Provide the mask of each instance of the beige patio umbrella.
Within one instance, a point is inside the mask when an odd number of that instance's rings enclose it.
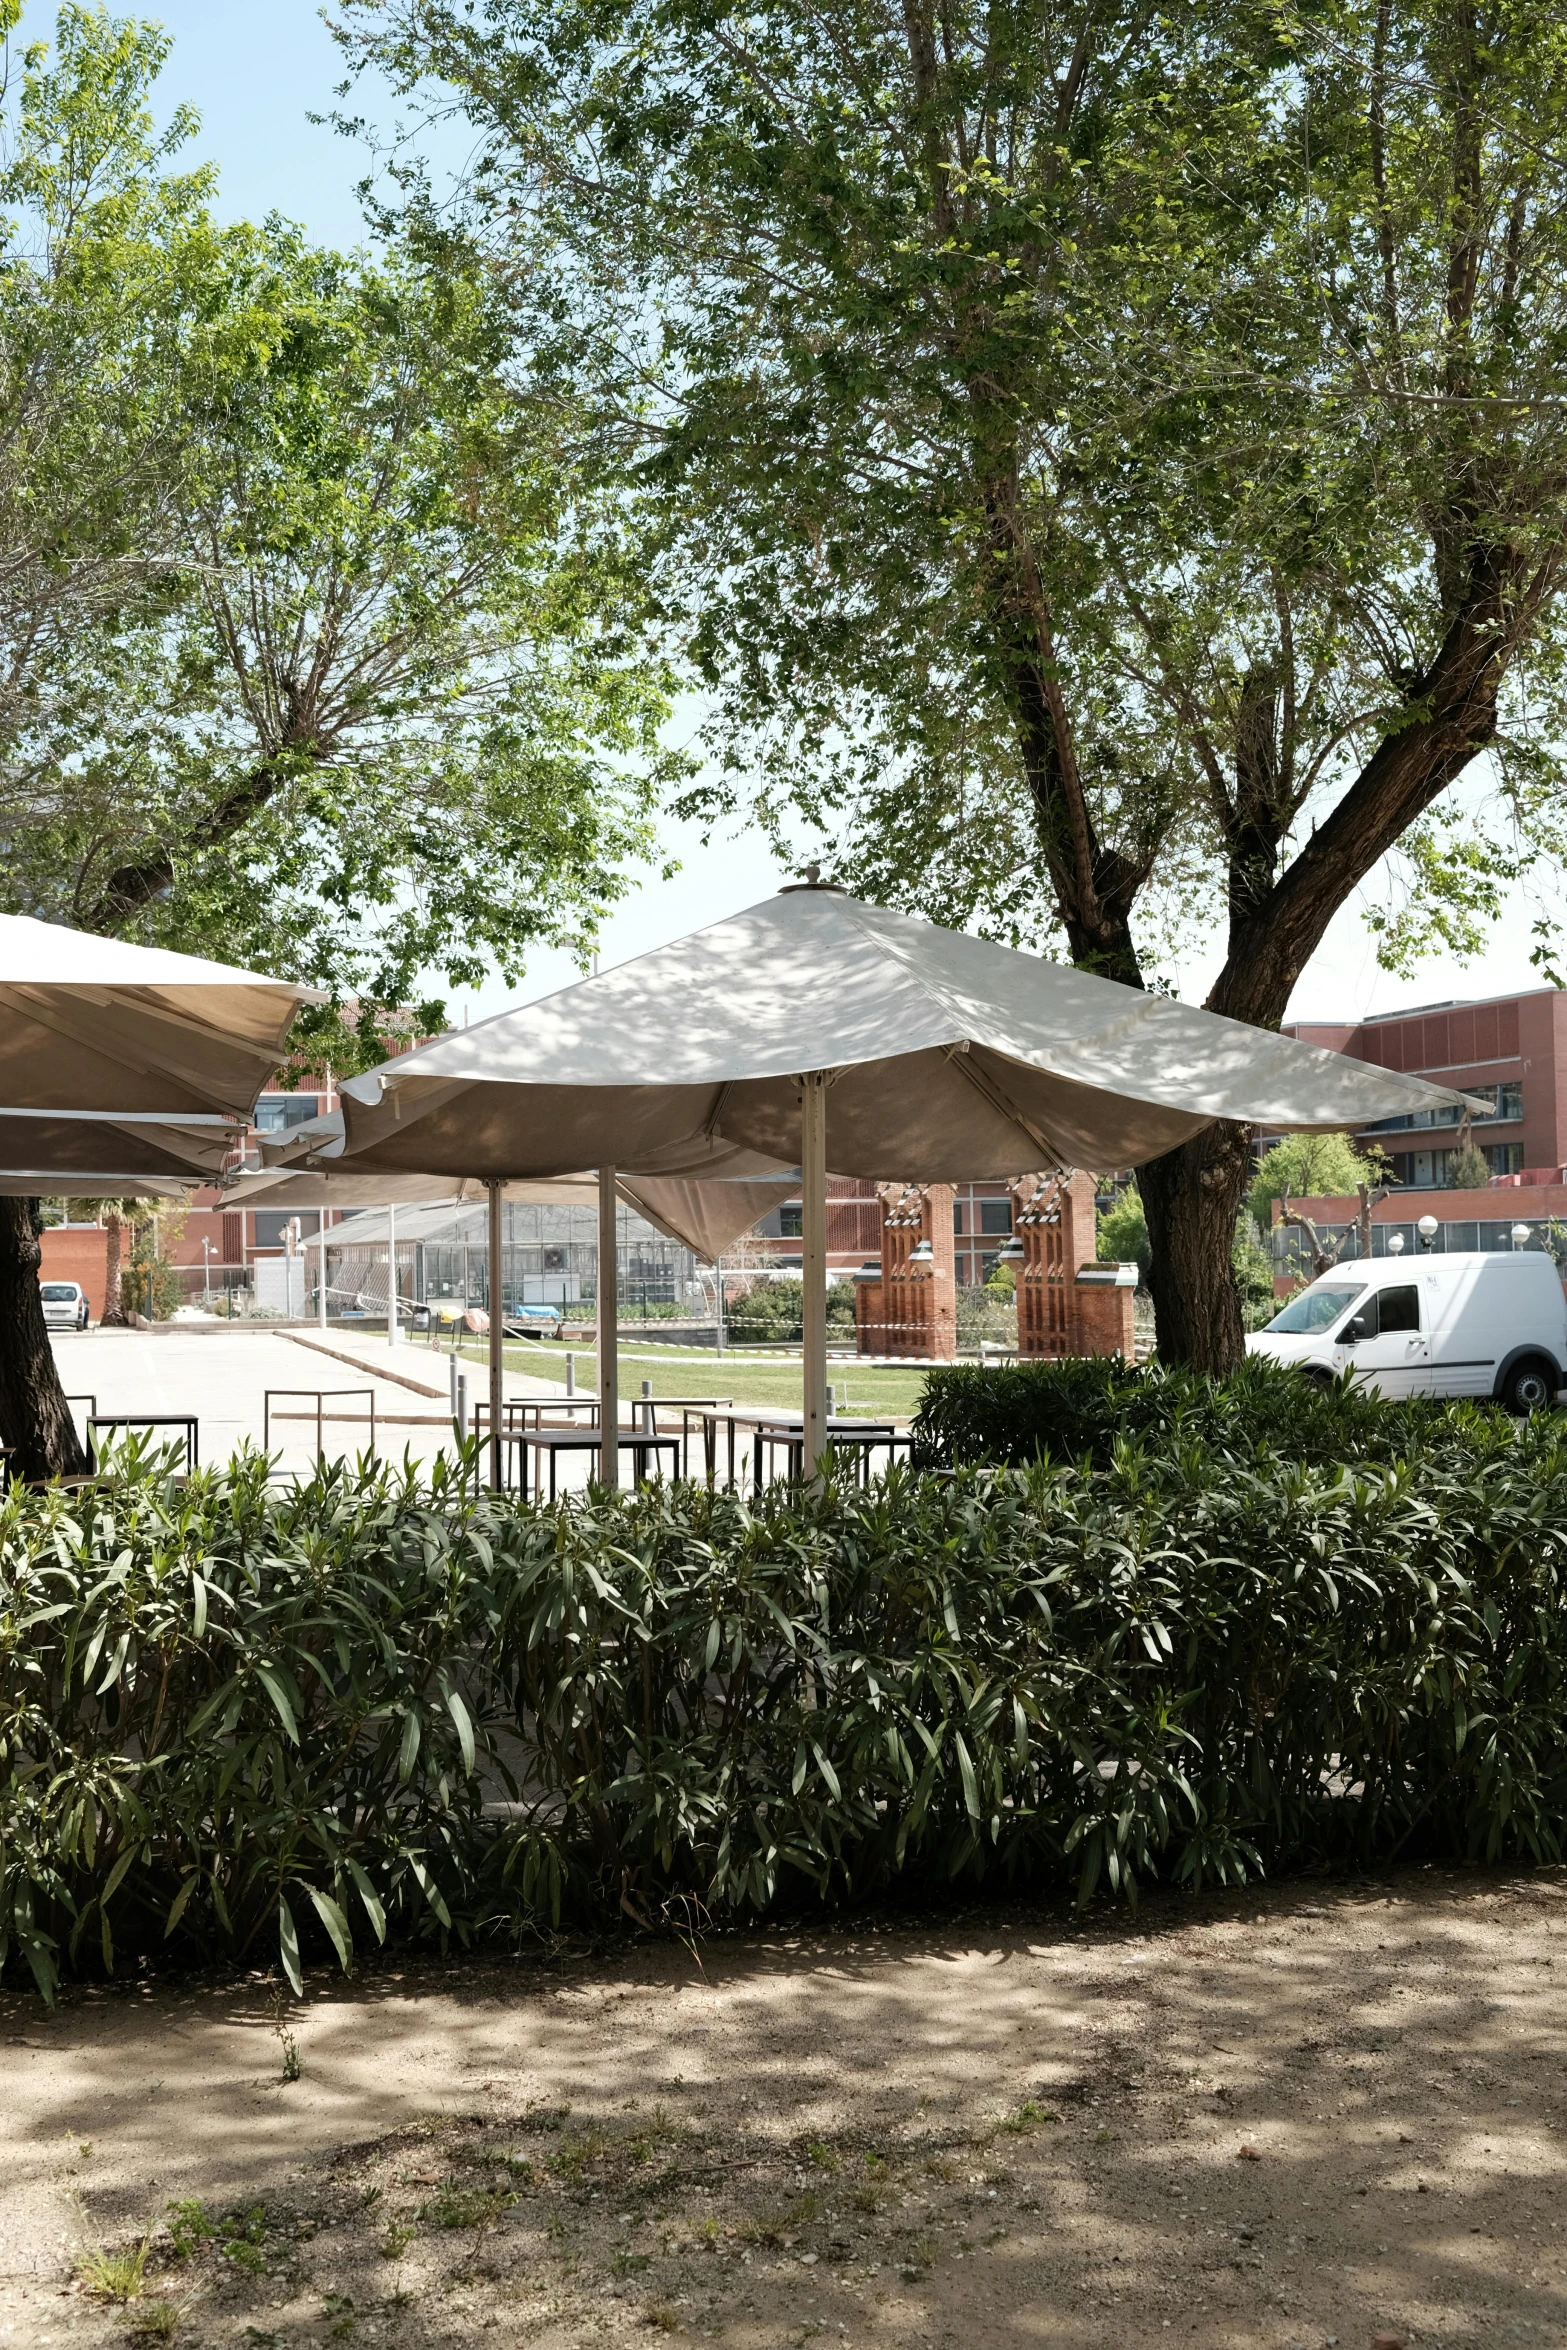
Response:
[[[261,1138],[261,1154],[270,1164],[229,1184],[225,1197],[235,1205],[263,1203],[269,1208],[352,1208],[489,1200],[489,1266],[491,1298],[501,1294],[501,1206],[507,1202],[599,1206],[604,1243],[599,1177],[591,1172],[507,1182],[406,1174],[377,1176],[357,1172],[353,1161],[341,1164],[345,1125],[339,1111],[293,1128],[285,1139]],[[703,1167],[702,1175],[620,1176],[613,1186],[618,1197],[665,1234],[712,1262],[771,1210],[797,1193],[800,1173],[733,1146],[709,1143],[670,1154],[671,1162]],[[498,1427],[503,1358],[501,1317],[492,1313],[489,1345],[492,1425]],[[610,1362],[610,1400],[619,1414],[614,1346],[605,1354],[600,1310],[601,1398],[605,1361]],[[324,1272],[318,1290],[324,1322],[326,1294]],[[290,1172],[295,1165],[307,1165],[314,1172]],[[491,1472],[500,1469],[497,1446]]]
[[[683,1174],[678,1159],[729,1144],[802,1169],[806,1454],[817,1461],[826,1441],[825,1168],[874,1180],[972,1181],[1067,1165],[1101,1171],[1141,1163],[1224,1117],[1266,1123],[1271,1130],[1339,1129],[1463,1100],[1450,1090],[859,902],[814,878],[725,921],[538,1002],[442,1037],[342,1085],[345,1167],[509,1178],[598,1167],[612,1203],[616,1173]]]
[[[447,1175],[363,1175],[354,1160],[330,1162],[321,1146],[342,1147],[342,1112],[293,1128],[287,1152],[262,1152],[273,1164],[227,1184],[222,1196],[232,1208],[425,1208],[447,1204],[459,1209],[489,1198],[489,1186],[482,1178]],[[726,1149],[717,1160],[732,1171],[723,1175],[617,1175],[619,1198],[666,1235],[711,1263],[762,1218],[799,1192],[799,1168],[784,1168],[755,1153]],[[589,1208],[599,1201],[598,1173],[575,1173],[500,1184],[500,1200],[551,1208]]]
[[[86,1183],[101,1180],[109,1193],[141,1178],[168,1178],[177,1183],[209,1182],[222,1174],[243,1135],[243,1126],[223,1115],[197,1120],[131,1115],[116,1118],[90,1114],[8,1108],[0,1111],[0,1174],[37,1177],[30,1189],[47,1193],[73,1192],[86,1197]]]
[[[24,916],[0,915],[0,1111],[15,1108],[245,1117],[281,1058],[290,1025],[302,1002],[322,1001],[317,991],[199,958],[86,934]]]

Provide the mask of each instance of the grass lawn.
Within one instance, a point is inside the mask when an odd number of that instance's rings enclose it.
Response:
[[[654,1397],[728,1397],[739,1403],[799,1410],[802,1404],[802,1374],[798,1360],[756,1359],[728,1350],[720,1359],[711,1348],[680,1348],[654,1344],[621,1348],[618,1364],[622,1398],[638,1396],[643,1378],[650,1381]],[[854,1413],[910,1415],[916,1409],[926,1377],[924,1367],[888,1368],[829,1360],[828,1375],[837,1392],[838,1409]],[[596,1350],[548,1343],[507,1343],[504,1359],[509,1370],[563,1381],[566,1352],[574,1354],[578,1387],[591,1392],[597,1385]],[[485,1340],[469,1335],[458,1350],[465,1360],[478,1364],[486,1362]]]

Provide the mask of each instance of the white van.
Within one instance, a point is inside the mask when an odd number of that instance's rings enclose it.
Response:
[[[86,1294],[78,1283],[67,1281],[45,1280],[39,1284],[45,1324],[51,1328],[85,1329],[89,1326],[90,1310]]]
[[[1351,1261],[1319,1277],[1285,1306],[1263,1330],[1247,1338],[1248,1350],[1324,1379],[1348,1369],[1383,1395],[1475,1396],[1497,1400],[1521,1413],[1550,1405],[1567,1379],[1567,1298],[1553,1259],[1540,1250],[1508,1254],[1471,1252]]]

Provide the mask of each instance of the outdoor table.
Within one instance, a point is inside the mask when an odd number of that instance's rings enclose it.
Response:
[[[736,1434],[748,1434],[754,1440],[754,1479],[760,1486],[763,1445],[788,1442],[793,1431],[792,1453],[798,1460],[803,1448],[803,1415],[780,1411],[775,1407],[713,1407],[702,1409],[707,1479],[711,1486],[716,1478],[718,1434],[721,1425],[727,1428],[728,1484],[732,1489],[736,1481]],[[911,1441],[908,1431],[890,1420],[842,1417],[829,1421],[829,1437],[860,1445],[865,1461],[878,1444],[891,1448]]]
[[[505,1443],[518,1445],[522,1462],[521,1491],[525,1500],[529,1492],[525,1453],[531,1451],[534,1458],[533,1490],[536,1499],[541,1475],[540,1455],[549,1455],[549,1500],[555,1501],[557,1490],[557,1462],[559,1454],[589,1451],[601,1453],[602,1431],[544,1425],[503,1437]],[[666,1449],[671,1453],[672,1475],[679,1474],[679,1438],[648,1433],[637,1432],[619,1435],[618,1450],[632,1452],[635,1480],[646,1481],[648,1454],[658,1455]]]
[[[658,1411],[681,1412],[680,1473],[683,1478],[689,1474],[689,1454],[692,1418],[731,1405],[732,1398],[692,1397],[638,1397],[623,1399],[632,1406],[632,1427],[640,1426],[648,1433],[656,1432]],[[637,1414],[643,1415],[639,1423]]]
[[[888,1420],[841,1417],[831,1417],[827,1423],[827,1443],[856,1449],[858,1482],[868,1482],[870,1453],[881,1445],[890,1449],[911,1444],[911,1431]],[[772,1452],[778,1445],[786,1448],[789,1458],[788,1477],[797,1482],[803,1477],[804,1415],[776,1415],[757,1421],[754,1434],[753,1489],[759,1491],[762,1484],[762,1458],[764,1445],[768,1449],[770,1470]]]
[[[725,1405],[702,1408],[701,1415],[703,1423],[706,1476],[710,1487],[715,1481],[719,1425],[728,1427],[728,1487],[733,1488],[736,1482],[736,1431],[753,1431],[778,1419],[777,1411],[771,1409]]]
[[[599,1419],[599,1397],[585,1394],[507,1399],[503,1406],[503,1435],[515,1434],[529,1425],[529,1413],[535,1427],[543,1425],[543,1415],[559,1413],[571,1415],[584,1410],[588,1415],[588,1425],[597,1427]],[[475,1404],[472,1415],[474,1432],[482,1437],[489,1418],[489,1403],[485,1400]]]
[[[198,1415],[134,1413],[115,1415],[101,1415],[96,1413],[88,1416],[86,1423],[89,1454],[96,1468],[97,1454],[93,1439],[96,1429],[177,1427],[184,1430],[187,1472],[198,1466]]]

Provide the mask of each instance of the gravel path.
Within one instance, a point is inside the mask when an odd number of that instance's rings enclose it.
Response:
[[[351,1986],[314,1976],[307,2004],[288,2013],[301,2075],[289,2082],[266,1984],[78,1992],[52,2016],[26,1995],[0,2002],[9,2089],[0,2114],[0,2343],[98,2345],[151,2336],[194,2346],[568,2344],[670,2337],[761,2350],[816,2341],[877,2350],[1102,2350],[1105,2345],[1349,2346],[1567,2343],[1567,1871],[1517,1877],[1417,1871],[1383,1884],[1257,1890],[1080,1922],[1061,1912],[969,1912],[946,1928],[755,1935],[686,1948],[641,1944],[613,1957],[389,1970]],[[84,2246],[129,2247],[156,2229],[142,2296],[115,2306],[71,2281]]]

